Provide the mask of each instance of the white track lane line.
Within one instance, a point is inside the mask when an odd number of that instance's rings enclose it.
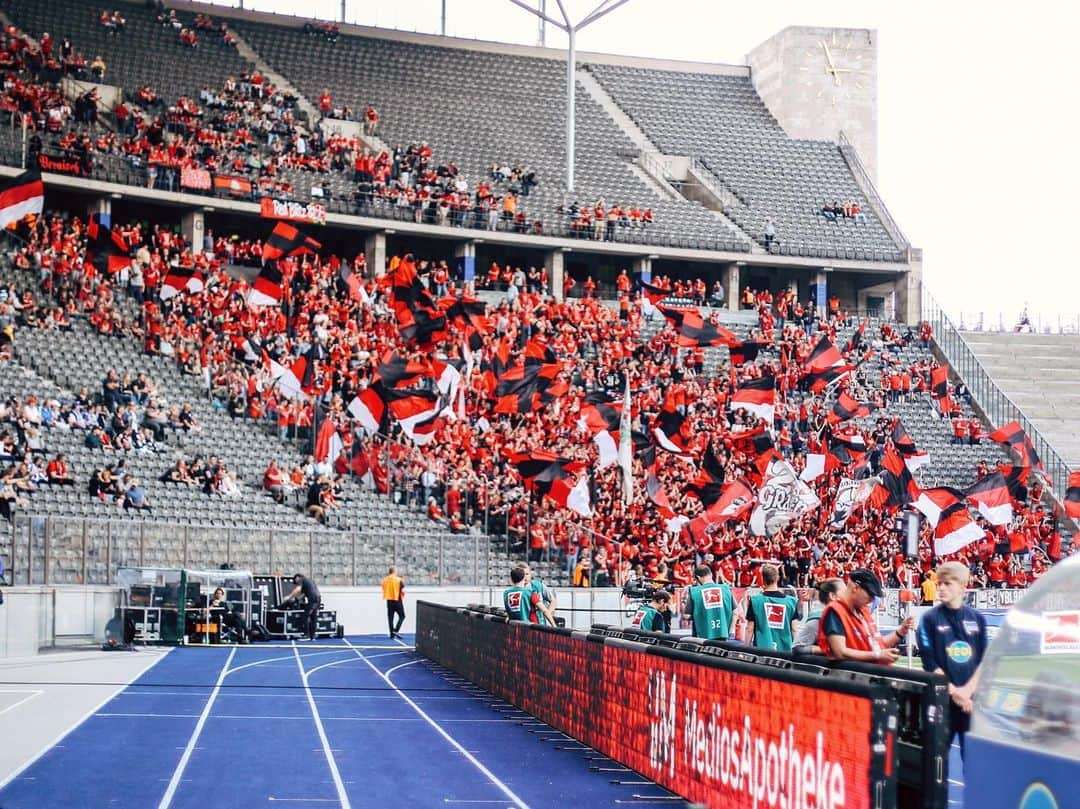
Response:
[[[327,761],[342,809],[351,809],[351,804],[339,771],[324,728],[315,700],[311,692],[308,681],[308,674],[304,669],[299,649],[295,644],[293,648],[297,666],[300,672],[303,685],[322,746],[325,757]]]
[[[27,694],[23,699],[17,701],[0,711],[0,716],[27,702],[41,695],[44,692],[41,690],[27,691],[0,691],[0,693],[21,694]]]
[[[516,806],[520,809],[529,809],[528,805],[456,740],[449,734],[418,705],[391,681],[389,674],[405,666],[420,662],[420,659],[401,664],[384,673],[358,649],[353,649],[354,653],[368,664],[387,684],[394,691],[423,719],[472,764]],[[346,639],[345,644],[351,648],[351,643]]]
[[[189,761],[224,680],[236,651],[235,647],[229,654],[220,672],[215,685],[207,701],[170,781],[165,793],[159,803],[159,809],[168,809],[172,802],[184,772]]]
[[[47,752],[57,746],[72,732],[95,714],[120,693],[147,672],[151,668],[167,656],[172,651],[171,649],[162,654],[155,654],[153,659],[133,676],[131,680],[102,700],[60,734],[50,743],[41,749],[39,753],[0,781],[0,789],[2,789],[18,777],[37,761]],[[67,685],[70,683],[51,683],[48,685]]]
[[[332,661],[318,666],[308,671],[307,674],[309,676],[324,669],[347,663],[357,663],[364,659],[375,659],[395,655],[402,654],[409,650],[402,650],[386,653],[382,653],[360,659],[352,657],[341,660]]]

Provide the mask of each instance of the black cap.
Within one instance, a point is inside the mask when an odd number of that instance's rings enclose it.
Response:
[[[874,597],[882,597],[884,593],[879,580],[869,569],[861,568],[853,571],[849,576],[849,581],[858,585],[864,589]]]

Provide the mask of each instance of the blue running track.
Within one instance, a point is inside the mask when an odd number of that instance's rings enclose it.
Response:
[[[401,643],[367,637],[313,644],[174,650],[0,789],[1,809],[125,809],[235,807],[440,807],[444,809],[499,809],[505,807],[681,806],[664,790],[618,767],[516,710],[429,663]],[[631,781],[633,785],[612,785],[611,780]]]

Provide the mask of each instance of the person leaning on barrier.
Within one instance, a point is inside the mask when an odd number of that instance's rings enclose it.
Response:
[[[543,615],[551,625],[555,624],[554,617],[543,601],[541,594],[530,587],[530,573],[529,568],[515,565],[510,572],[511,586],[505,589],[503,595],[503,603],[507,616],[507,621],[520,621],[534,623],[539,623],[539,614]]]
[[[826,650],[817,645],[817,641],[821,617],[824,606],[830,603],[844,592],[845,584],[841,578],[829,578],[818,582],[815,588],[819,604],[813,606],[807,619],[801,623],[794,640],[792,651],[798,654],[825,654]]]
[[[778,588],[779,570],[776,565],[766,564],[761,567],[762,580],[764,587],[763,592],[749,597],[747,601],[747,620],[744,640],[748,644],[762,649],[787,652],[791,652],[793,641],[793,624],[799,617],[798,597],[783,592]]]
[[[727,640],[731,632],[735,608],[733,595],[729,585],[714,583],[712,569],[707,565],[700,565],[694,570],[697,583],[688,589],[683,611],[692,617],[694,636],[706,639],[716,639]]]
[[[902,622],[896,631],[883,639],[870,608],[871,601],[884,595],[879,579],[869,570],[861,567],[851,573],[844,593],[823,607],[820,621],[817,644],[833,660],[850,660],[891,665],[899,656],[898,645],[914,625],[914,618],[910,616]]]
[[[521,562],[517,565],[528,572],[528,588],[540,595],[541,601],[548,609],[537,614],[537,623],[555,625],[554,618],[550,622],[545,616],[549,614],[553,617],[556,610],[556,593],[547,585],[532,570],[528,562]]]
[[[631,623],[631,628],[639,629],[645,631],[651,631],[666,632],[668,625],[663,615],[668,611],[671,595],[667,590],[657,589],[650,594],[649,601],[639,608]]]
[[[305,618],[306,633],[309,640],[314,640],[315,636],[318,612],[321,606],[321,595],[318,588],[310,578],[298,573],[293,576],[294,588],[287,597],[283,599],[280,606],[285,607],[297,602],[302,594],[306,602],[302,608],[306,613]]]

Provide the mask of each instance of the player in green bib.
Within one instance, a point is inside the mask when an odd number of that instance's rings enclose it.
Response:
[[[551,626],[555,624],[554,617],[544,602],[541,593],[531,588],[530,584],[531,574],[527,567],[514,566],[511,570],[511,586],[503,592],[503,605],[509,621],[520,621],[538,624],[542,615]]]
[[[793,639],[793,623],[798,617],[798,601],[795,596],[782,593],[778,588],[779,570],[775,565],[767,564],[762,567],[763,592],[749,597],[747,611],[747,624],[745,640],[748,644],[761,649],[788,652],[792,651]]]
[[[517,565],[528,573],[529,589],[539,595],[542,603],[547,607],[546,611],[536,611],[537,622],[542,625],[555,625],[553,621],[549,622],[546,617],[548,613],[554,614],[556,608],[555,603],[555,593],[539,577],[535,576],[527,562],[522,562]]]
[[[664,631],[666,627],[665,620],[661,614],[666,608],[671,596],[667,591],[660,589],[652,594],[649,602],[641,606],[632,619],[630,627],[644,631]]]
[[[735,607],[733,595],[729,585],[714,582],[713,573],[709,565],[699,565],[695,570],[697,584],[689,588],[684,605],[684,613],[692,616],[694,637],[727,640],[731,632]]]

